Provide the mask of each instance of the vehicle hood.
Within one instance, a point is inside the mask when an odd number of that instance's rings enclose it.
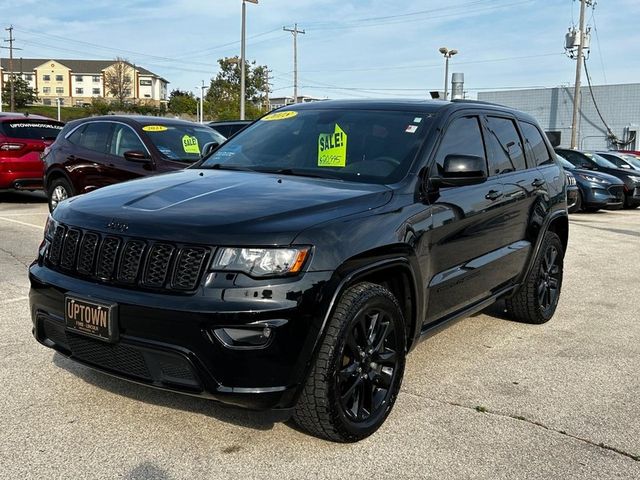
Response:
[[[290,244],[299,232],[316,224],[381,207],[390,201],[393,190],[383,185],[361,184],[342,181],[249,172],[197,169],[187,170],[126,182],[97,190],[62,202],[54,212],[54,218],[66,224],[106,232],[118,233],[123,235],[178,242],[220,245],[241,243],[253,245]]]
[[[580,174],[589,175],[606,181],[613,185],[622,185],[625,183],[617,177],[603,172],[586,169],[573,169],[569,171],[574,174],[575,177],[577,177],[578,181],[588,181],[578,176]]]

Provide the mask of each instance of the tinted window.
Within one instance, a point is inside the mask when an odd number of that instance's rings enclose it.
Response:
[[[225,138],[216,131],[207,126],[193,123],[167,124],[158,123],[153,125],[146,125],[142,127],[144,134],[157,148],[163,157],[173,161],[194,162],[200,160],[203,147],[208,143],[214,142],[220,144],[224,142]]]
[[[82,125],[73,131],[67,138],[68,141],[74,144],[79,144],[82,136],[82,132],[83,132],[86,126],[86,124]]]
[[[569,150],[563,150],[559,152],[564,158],[577,167],[581,167],[586,165],[587,167],[593,165],[594,162],[592,162],[587,158],[581,154],[577,152]]]
[[[54,140],[62,129],[63,125],[56,122],[49,122],[45,120],[21,120],[0,122],[0,133],[8,137],[26,139],[31,139]]]
[[[102,153],[108,153],[108,144],[113,124],[109,122],[90,122],[84,129],[79,140],[78,144],[90,150]]]
[[[125,152],[130,151],[140,151],[145,152],[147,151],[143,144],[137,135],[129,126],[121,124],[116,124],[114,130],[111,141],[110,150],[110,154],[123,157]]]
[[[441,143],[436,156],[436,166],[438,174],[442,174],[444,161],[449,154],[478,156],[486,159],[478,117],[463,117],[454,120],[447,129]]]
[[[527,145],[527,154],[534,159],[536,165],[544,165],[553,163],[552,159],[547,149],[543,138],[538,128],[531,124],[523,122],[521,122],[520,126]]]
[[[487,147],[489,154],[488,162],[489,164],[489,175],[493,175],[526,169],[526,165],[521,142],[513,120],[505,118],[495,117],[487,117],[488,130]]]
[[[357,182],[382,184],[397,182],[404,177],[423,143],[432,120],[429,114],[400,111],[386,111],[347,109],[319,109],[279,110],[268,115],[239,132],[208,157],[203,166],[219,168],[247,168],[259,171],[332,178]]]

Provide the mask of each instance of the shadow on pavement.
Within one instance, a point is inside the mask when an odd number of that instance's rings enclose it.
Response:
[[[125,475],[125,480],[145,480],[149,479],[158,480],[169,480],[172,478],[166,471],[150,462],[144,462],[137,466]]]
[[[56,352],[53,357],[54,364],[95,387],[135,400],[154,405],[192,413],[198,413],[226,423],[258,430],[271,430],[275,423],[287,420],[280,414],[269,412],[257,412],[226,405],[212,400],[156,389],[111,376],[74,362],[63,355]]]
[[[18,192],[0,192],[0,203],[14,203],[18,204],[33,203],[47,203],[47,198],[44,192],[40,191],[36,191],[32,192],[28,191],[22,191]]]

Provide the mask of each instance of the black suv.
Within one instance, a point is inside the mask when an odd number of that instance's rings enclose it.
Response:
[[[311,433],[335,441],[356,441],[374,432],[388,416],[400,389],[407,352],[438,328],[505,298],[508,312],[516,320],[540,325],[552,317],[559,299],[568,234],[565,178],[548,141],[532,117],[503,107],[471,101],[336,101],[292,106],[264,116],[193,167],[178,172],[115,185],[61,202],[49,219],[37,260],[30,266],[32,331],[39,342],[91,367],[144,384],[202,396],[253,409],[276,409],[292,415],[299,425]]]

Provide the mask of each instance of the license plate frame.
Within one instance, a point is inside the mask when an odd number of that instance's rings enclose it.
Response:
[[[64,314],[66,329],[71,332],[79,334],[112,344],[118,340],[118,307],[116,303],[108,302],[91,298],[91,299],[73,295],[65,295]]]

